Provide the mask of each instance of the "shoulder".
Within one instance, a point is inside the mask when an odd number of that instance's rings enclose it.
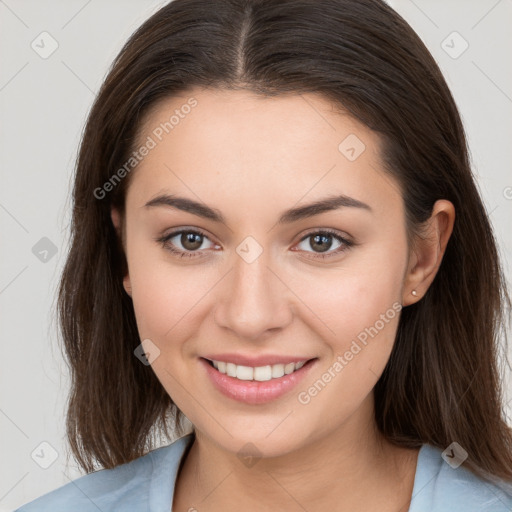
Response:
[[[512,484],[496,479],[492,482],[479,477],[461,465],[455,468],[449,465],[442,457],[442,451],[438,448],[428,444],[424,444],[421,449],[419,455],[410,512],[421,512],[425,510],[436,512],[510,512],[512,508]]]
[[[124,510],[136,511],[163,510],[169,507],[173,493],[173,485],[182,456],[193,439],[192,433],[175,441],[171,444],[152,451],[145,455],[126,464],[107,470],[100,470],[81,477],[19,508],[16,512],[61,512],[72,510],[76,512],[100,511],[104,512]]]

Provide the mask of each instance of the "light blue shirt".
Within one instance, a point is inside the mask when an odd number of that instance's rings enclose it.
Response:
[[[121,511],[134,512],[170,512],[177,474],[181,459],[194,438],[194,434],[188,434],[167,446],[159,448],[129,463],[107,470],[100,470],[81,477],[21,507],[16,512],[117,512]],[[424,443],[419,452],[411,503],[409,512],[512,512],[512,485],[501,482],[491,483],[479,478],[462,466],[454,469],[444,461],[438,448]]]

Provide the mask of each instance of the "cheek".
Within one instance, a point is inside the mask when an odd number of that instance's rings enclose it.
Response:
[[[322,338],[328,355],[314,376],[302,386],[298,396],[299,410],[312,417],[322,417],[325,424],[322,428],[338,425],[353,413],[370,394],[388,362],[393,347],[401,311],[401,282],[403,262],[398,259],[386,259],[381,251],[381,265],[372,267],[362,265],[357,273],[352,266],[350,271],[339,272],[332,276],[331,285],[317,278],[308,283],[309,293],[307,303],[329,328],[322,331],[326,333]],[[320,322],[316,320],[317,331]]]
[[[364,341],[364,335],[376,325],[381,339],[393,344],[397,313],[400,309],[403,274],[406,263],[406,254],[405,245],[399,242],[394,244],[386,243],[375,244],[375,248],[367,248],[363,251],[355,251],[337,267],[311,270],[302,273],[299,277],[290,275],[291,287],[304,304],[302,319],[309,318],[312,329],[318,332],[319,327],[333,349],[344,352],[353,340],[358,337]]]
[[[132,292],[132,299],[138,328],[141,338],[150,338],[158,344],[161,349],[168,345],[168,340],[186,335],[186,330],[200,309],[201,299],[205,297],[212,286],[207,284],[199,267],[187,267],[178,265],[171,260],[172,256],[167,256],[162,248],[156,244],[154,248],[146,241],[137,239],[136,234],[132,239],[132,244],[128,246],[129,273]]]

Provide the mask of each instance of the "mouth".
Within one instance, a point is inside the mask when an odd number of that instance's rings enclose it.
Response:
[[[252,366],[238,365],[231,362],[214,359],[209,359],[201,357],[199,361],[204,369],[214,389],[226,397],[250,405],[264,404],[289,394],[311,370],[319,359],[317,358],[275,363],[262,366]]]
[[[229,362],[205,359],[211,366],[221,373],[239,380],[248,381],[257,381],[262,382],[280,378],[285,375],[289,375],[301,369],[309,360],[305,360],[297,362],[292,362],[284,364],[279,364],[260,366],[254,367],[234,364]]]

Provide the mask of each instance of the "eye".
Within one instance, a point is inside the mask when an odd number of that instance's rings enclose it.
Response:
[[[314,253],[313,258],[319,258],[323,259],[338,255],[347,250],[355,244],[351,241],[346,239],[335,231],[328,229],[323,230],[318,230],[308,234],[302,238],[300,244],[304,243],[306,240],[310,239],[309,243],[305,244],[307,246],[312,249]],[[333,244],[333,239],[335,239],[339,245],[336,250],[328,252],[331,248]],[[306,249],[308,248],[303,248],[307,252],[311,252]]]
[[[163,247],[179,257],[199,257],[201,251],[208,248],[203,246],[204,241],[210,239],[202,232],[197,230],[187,229],[182,229],[168,234],[162,237],[157,238],[156,241],[161,243]]]
[[[192,258],[202,256],[201,252],[209,248],[203,245],[205,241],[209,239],[207,235],[201,231],[194,229],[183,229],[172,232],[156,239],[164,248],[180,258],[185,257]],[[347,250],[355,244],[355,243],[343,237],[335,231],[328,229],[314,231],[308,234],[301,239],[299,245],[310,239],[309,248],[313,249],[313,258],[325,259],[339,254]],[[333,244],[333,238],[339,245],[334,251],[330,251]],[[301,248],[302,251],[309,252],[307,248]],[[221,246],[214,244],[215,249]]]

